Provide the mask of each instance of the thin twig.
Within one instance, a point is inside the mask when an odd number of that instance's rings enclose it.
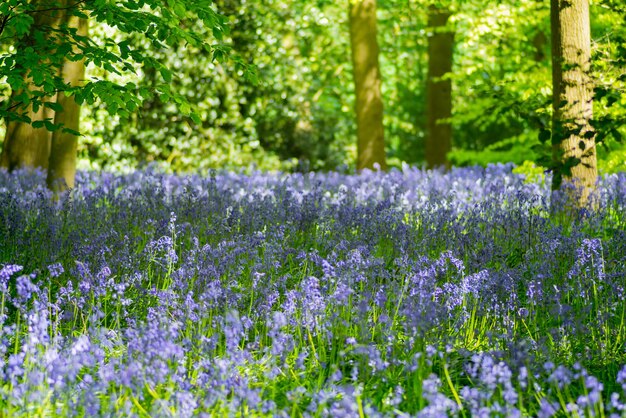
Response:
[[[12,14],[7,14],[7,15],[2,17],[0,25],[0,34],[2,34],[5,28],[8,23],[14,16],[10,15]]]

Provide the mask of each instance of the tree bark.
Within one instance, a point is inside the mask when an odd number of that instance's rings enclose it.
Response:
[[[555,168],[553,189],[558,189],[563,185],[569,190],[566,194],[567,204],[575,208],[580,208],[586,206],[595,187],[597,179],[597,166],[595,142],[590,121],[592,117],[593,84],[589,73],[591,61],[589,4],[588,0],[551,0],[552,59],[553,99],[552,143]]]
[[[15,121],[8,121],[6,131],[2,152],[0,159],[0,167],[4,167],[10,171],[21,168],[39,168],[46,169],[48,165],[48,158],[50,150],[50,145],[51,133],[45,128],[34,128],[31,124]],[[30,105],[27,110],[27,115],[31,120],[31,122],[40,121],[53,118],[54,112],[51,110],[42,106],[35,113]]]
[[[442,166],[449,168],[450,164],[447,158],[447,153],[451,150],[452,140],[452,127],[450,121],[452,110],[451,80],[443,77],[452,71],[453,48],[454,36],[453,32],[445,29],[450,15],[447,10],[430,5],[428,15],[428,25],[430,33],[428,39],[428,71],[426,96],[427,100],[427,115],[425,153],[427,168],[433,168]]]
[[[52,110],[42,105],[35,111],[31,104],[25,108],[21,109],[31,120],[31,124],[17,121],[7,121],[7,127],[0,158],[0,166],[12,170],[20,168],[47,168],[50,150],[51,134],[45,127],[33,128],[32,122],[48,120],[52,121],[54,114]],[[24,48],[34,45],[33,35],[35,30],[40,30],[47,27],[58,28],[65,14],[62,10],[38,12],[33,13],[34,21],[31,30],[31,35],[25,38],[17,47]],[[41,4],[42,9],[53,7],[64,7],[67,0],[58,0]],[[39,87],[33,85],[28,72],[28,68],[24,68],[24,79],[27,85],[31,86],[32,91],[39,91]],[[13,97],[21,92],[12,92]],[[53,101],[54,97],[43,101]]]
[[[387,169],[385,152],[383,119],[383,108],[381,88],[382,84],[378,58],[379,52],[377,37],[376,0],[350,0],[350,33],[356,100],[357,132],[357,148],[358,152],[357,169],[374,168],[376,164],[383,170]]]
[[[57,193],[73,188],[75,183],[77,143],[78,137],[70,132],[60,129],[53,132],[52,136],[47,179],[48,187]],[[67,96],[61,92],[57,97],[57,102],[64,110],[55,113],[55,124],[75,131],[79,131],[80,106],[75,100],[74,96]],[[65,83],[71,86],[78,86],[83,82],[85,70],[84,60],[76,61],[65,60],[61,73]],[[66,20],[69,27],[76,28],[78,36],[87,36],[88,28],[87,19],[69,15]]]

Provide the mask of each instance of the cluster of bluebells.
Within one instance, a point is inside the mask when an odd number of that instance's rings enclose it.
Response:
[[[626,284],[626,175],[604,177],[600,185],[597,211],[563,221],[550,216],[551,192],[545,184],[527,182],[508,165],[453,170],[448,173],[407,168],[390,172],[278,174],[213,173],[209,176],[174,176],[147,169],[127,175],[79,172],[76,190],[58,200],[50,195],[40,172],[0,172],[0,377],[0,415],[121,416],[421,416],[557,416],[565,414],[617,416],[626,415],[626,333],[624,291]]]

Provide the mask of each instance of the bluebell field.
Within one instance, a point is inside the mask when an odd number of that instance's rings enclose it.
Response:
[[[155,417],[230,416],[385,417],[508,416],[626,416],[626,175],[609,175],[600,182],[597,211],[564,217],[549,215],[551,193],[546,183],[526,180],[508,165],[453,170],[447,174],[410,169],[360,174],[242,174],[219,172],[206,177],[168,175],[150,169],[126,175],[81,172],[71,198],[52,199],[41,173],[0,173],[0,416],[150,416]]]

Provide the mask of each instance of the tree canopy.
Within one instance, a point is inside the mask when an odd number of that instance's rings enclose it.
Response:
[[[211,54],[215,58],[223,57],[228,49],[218,44],[212,45],[212,40],[221,40],[227,32],[226,19],[215,11],[211,1],[201,0],[135,1],[113,2],[105,0],[75,1],[45,0],[41,1],[7,0],[0,7],[0,35],[5,46],[0,59],[0,73],[6,80],[7,87],[16,92],[10,100],[3,100],[0,109],[0,118],[29,122],[22,111],[27,105],[57,108],[56,104],[43,100],[60,92],[72,93],[82,103],[93,105],[97,102],[104,104],[109,114],[126,118],[138,110],[144,100],[159,94],[165,101],[171,100],[179,105],[181,111],[194,119],[200,120],[191,110],[184,97],[171,89],[172,71],[151,51],[173,48],[183,44]],[[97,38],[78,35],[76,29],[64,24],[54,28],[46,20],[36,24],[36,17],[49,15],[62,12],[94,21],[108,35]],[[64,60],[75,61],[84,59],[92,71],[83,86],[68,86],[57,72]],[[160,77],[151,89],[122,78],[155,69]],[[212,35],[189,29],[195,25],[200,25]],[[56,129],[49,120],[41,123],[52,130]],[[126,35],[125,39],[117,39],[118,34]],[[97,71],[102,71],[103,76],[98,77]],[[148,43],[151,47],[142,49]],[[110,75],[121,77],[116,79]]]

